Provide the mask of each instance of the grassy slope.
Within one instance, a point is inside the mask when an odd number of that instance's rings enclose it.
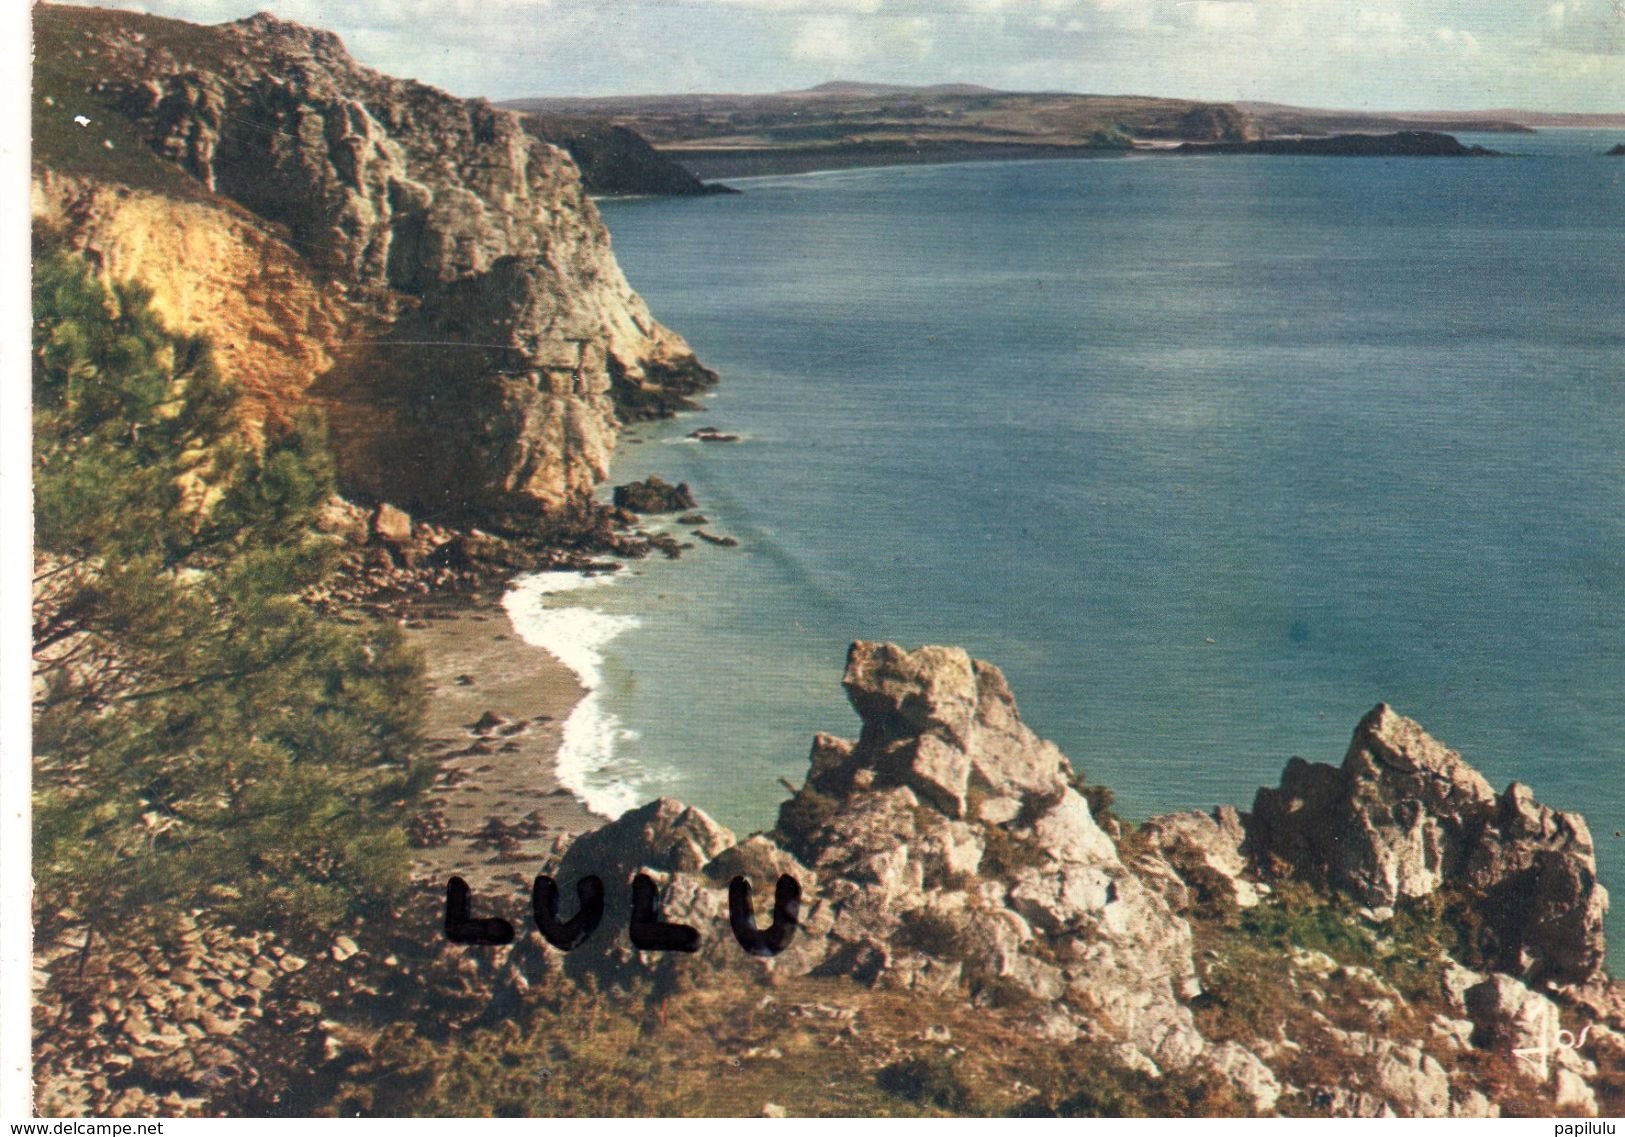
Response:
[[[1096,132],[1121,130],[1147,138],[1180,137],[1185,115],[1212,107],[1218,114],[1235,113],[1228,105],[1138,97],[1003,93],[939,93],[904,90],[900,92],[797,95],[736,95],[517,100],[507,105],[526,110],[586,116],[629,125],[660,147],[788,146],[885,140],[898,141],[934,139],[963,142],[1075,145],[1088,143]]]
[[[220,38],[207,27],[133,13],[41,4],[33,10],[34,65],[31,103],[34,165],[187,199],[208,198],[212,196],[183,170],[152,152],[124,118],[113,95],[100,89],[108,73],[124,66],[108,48],[114,40],[134,40],[143,50],[168,56],[187,68],[214,69],[225,63]],[[76,123],[76,115],[91,119],[89,126]]]
[[[770,1102],[793,1116],[931,1116],[1061,1112],[1121,1116],[1246,1113],[1220,1079],[1172,1076],[1157,1082],[1116,1065],[1103,1044],[1080,1041],[1063,1045],[1041,1037],[1021,1008],[977,1008],[961,996],[871,991],[847,979],[777,978],[764,969],[753,984],[727,987],[689,985],[673,993],[591,994],[568,988],[534,993],[501,1020],[443,1042],[426,1042],[405,1023],[385,1030],[333,1100],[338,1115],[613,1116],[759,1116]]]

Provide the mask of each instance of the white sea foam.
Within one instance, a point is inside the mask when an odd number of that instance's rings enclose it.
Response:
[[[600,687],[603,681],[603,649],[612,639],[641,623],[635,616],[615,614],[575,604],[560,604],[549,599],[560,594],[613,583],[614,576],[550,572],[518,578],[502,600],[516,633],[527,643],[547,650],[573,671],[587,692],[565,720],[556,766],[558,781],[594,811],[614,819],[637,804],[641,770],[617,755],[622,742],[636,740],[638,733],[623,726],[618,716],[604,707]]]
[[[660,441],[659,445],[717,446],[719,447],[753,441],[755,436],[733,430],[729,430],[722,433],[733,435],[733,439],[726,443],[706,442],[702,439],[689,436],[681,436],[665,438]]]

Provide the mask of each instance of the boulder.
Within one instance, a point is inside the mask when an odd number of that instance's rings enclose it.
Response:
[[[1439,1062],[1416,1046],[1387,1044],[1377,1061],[1376,1080],[1380,1091],[1400,1116],[1432,1118],[1449,1116],[1450,1084],[1448,1074]]]
[[[651,476],[641,482],[633,482],[614,487],[613,503],[616,507],[642,514],[656,514],[687,511],[695,508],[696,503],[687,484],[683,482],[673,486],[657,476]]]
[[[372,539],[385,548],[397,564],[410,567],[415,563],[417,550],[413,535],[413,521],[408,513],[386,502],[381,502],[373,510],[368,521],[368,529]]]
[[[1228,1041],[1207,1050],[1203,1058],[1203,1063],[1233,1084],[1259,1114],[1273,1113],[1282,1091],[1281,1083],[1265,1063],[1253,1052],[1233,1041]]]
[[[1501,951],[1496,967],[1548,983],[1584,983],[1601,973],[1608,895],[1597,879],[1594,848],[1583,818],[1538,805],[1526,787],[1514,783],[1499,798],[1484,779],[1455,752],[1433,739],[1416,723],[1380,704],[1359,723],[1341,769],[1292,758],[1278,787],[1259,790],[1247,826],[1246,852],[1266,871],[1276,867],[1346,892],[1374,910],[1432,894],[1447,886],[1466,896],[1491,927]]]
[[[871,748],[897,739],[917,738],[935,731],[962,751],[967,744],[978,704],[978,686],[970,658],[961,648],[927,647],[908,653],[895,645],[858,641],[849,650],[843,685],[865,728],[862,743]]]
[[[936,735],[924,735],[902,751],[908,757],[901,777],[921,798],[951,818],[962,818],[966,811],[966,797],[970,772],[970,760],[964,750],[950,744]]]
[[[1508,975],[1495,973],[1465,993],[1466,1011],[1475,1027],[1473,1043],[1480,1048],[1498,1047],[1507,1050],[1531,1049],[1546,1053],[1555,1050],[1561,1025],[1559,1008],[1554,1002]]]
[[[1556,1109],[1567,1115],[1579,1114],[1585,1116],[1594,1117],[1598,1115],[1598,1103],[1594,1090],[1580,1073],[1568,1069],[1560,1068],[1554,1072],[1554,1085],[1553,1102]]]

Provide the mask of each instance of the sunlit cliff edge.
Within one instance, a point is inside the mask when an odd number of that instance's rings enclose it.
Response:
[[[685,406],[687,397],[714,381],[680,336],[661,326],[626,282],[573,161],[526,131],[518,115],[359,67],[335,36],[263,15],[213,27],[101,10],[37,7],[33,210],[37,227],[87,254],[110,277],[135,277],[153,290],[155,305],[178,330],[205,334],[250,395],[248,434],[310,402],[326,409],[343,491],[443,518],[554,509],[586,495],[605,474],[619,423]]]

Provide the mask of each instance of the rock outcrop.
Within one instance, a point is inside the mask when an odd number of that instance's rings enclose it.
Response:
[[[679,483],[674,486],[654,475],[643,481],[629,483],[614,487],[613,502],[616,507],[626,509],[635,513],[654,514],[680,512],[695,509],[696,503],[687,484]]]
[[[1278,788],[1259,791],[1249,824],[1248,849],[1261,862],[1277,861],[1376,908],[1450,889],[1480,915],[1496,937],[1499,968],[1548,983],[1583,983],[1596,977],[1602,969],[1608,894],[1597,879],[1594,846],[1584,818],[1537,804],[1526,786],[1514,782],[1500,795],[1456,753],[1431,738],[1419,725],[1381,704],[1361,720],[1341,768],[1292,759]]]
[[[342,490],[436,517],[534,512],[581,501],[604,475],[620,421],[684,408],[688,396],[714,381],[680,337],[658,324],[621,275],[599,217],[569,156],[526,131],[519,115],[360,67],[334,35],[262,15],[209,28],[128,14],[41,6],[35,16],[39,52],[48,57],[35,117],[70,116],[88,99],[109,112],[187,186],[142,195],[138,208],[115,208],[126,169],[53,146],[54,121],[36,131],[36,212],[72,244],[101,252],[106,271],[160,275],[179,325],[214,333],[230,366],[255,375],[254,359],[282,357],[265,387],[269,414],[306,399],[327,408]],[[219,281],[266,278],[265,317],[242,316]],[[182,235],[228,230],[233,240],[167,234],[173,217]]]
[[[936,988],[964,982],[983,1000],[1032,999],[1065,1008],[1081,1029],[1105,1030],[1159,1066],[1185,1067],[1203,1048],[1184,1003],[1198,992],[1188,926],[1120,860],[1115,844],[1096,822],[1063,753],[1025,727],[1001,671],[956,649],[928,647],[908,653],[893,645],[859,642],[851,648],[843,684],[864,725],[856,743],[822,737],[815,743],[807,785],[781,809],[779,826],[787,845],[826,880],[819,897],[833,912],[827,970],[878,983]]]
[[[608,888],[605,927],[558,964],[579,979],[621,985],[641,976],[669,985],[699,971],[845,977],[864,986],[961,999],[1027,1019],[1045,1037],[1104,1042],[1125,1067],[1149,1073],[1198,1069],[1223,1078],[1261,1113],[1293,1094],[1297,1109],[1352,1116],[1495,1116],[1501,1108],[1456,1056],[1488,1052],[1528,1100],[1578,1114],[1595,1113],[1598,1062],[1563,1044],[1562,1026],[1595,1023],[1604,1051],[1625,1021],[1625,1000],[1601,973],[1603,894],[1582,820],[1538,806],[1519,784],[1498,795],[1462,758],[1383,705],[1360,722],[1341,769],[1292,760],[1279,788],[1261,790],[1252,814],[1229,808],[1156,817],[1128,834],[1114,818],[1101,825],[1068,758],[1025,726],[1001,671],[956,649],[855,642],[842,681],[862,724],[857,740],[816,736],[804,785],[782,805],[776,831],[741,842],[700,811],[663,798],[573,842],[555,868],[570,915],[575,881],[593,872]],[[1292,1001],[1303,1000],[1301,1018],[1252,1037],[1205,1036],[1196,1013],[1204,985],[1195,931],[1202,903],[1240,910],[1271,902],[1272,882],[1290,878],[1362,906],[1379,928],[1397,905],[1452,888],[1491,926],[1506,952],[1498,971],[1475,971],[1447,961],[1434,1002],[1415,1003],[1376,971],[1296,948],[1269,964]],[[763,899],[783,872],[803,885],[800,927],[789,950],[768,962],[745,955],[728,932],[728,881],[742,874]],[[631,876],[642,871],[659,886],[661,918],[695,927],[703,939],[697,957],[634,951],[624,932]],[[1396,1025],[1430,1013],[1434,1022],[1418,1036]],[[1516,1052],[1550,1052],[1550,1063],[1517,1063]],[[1345,1071],[1341,1079],[1315,1081],[1328,1066]]]
[[[1173,154],[1234,154],[1332,156],[1337,157],[1499,157],[1501,153],[1478,145],[1464,145],[1452,135],[1431,131],[1410,130],[1383,134],[1342,134],[1329,137],[1248,139],[1243,141],[1187,142],[1166,151]]]
[[[790,949],[770,965],[797,973],[848,976],[863,984],[942,994],[963,990],[986,1005],[1026,1007],[1049,1031],[1110,1037],[1149,1069],[1188,1067],[1204,1049],[1186,1003],[1199,992],[1188,924],[1122,862],[1112,839],[1098,826],[1063,754],[1024,725],[1002,673],[958,649],[927,647],[911,653],[889,644],[856,643],[850,651],[844,684],[863,726],[856,742],[818,735],[805,786],[782,807],[776,841],[756,836],[741,844],[698,811],[662,799],[574,842],[558,870],[565,896],[589,870],[611,887],[606,911],[626,911],[626,880],[641,869],[663,886],[663,916],[701,928],[706,952],[724,966],[761,966],[732,943],[727,927],[727,884],[741,873],[766,897],[780,871],[797,877],[805,896],[801,930]],[[566,967],[622,979],[636,963],[620,927],[569,954]],[[672,957],[649,956],[646,967],[669,971]],[[1239,1068],[1245,1059],[1227,1051],[1223,1061]]]

